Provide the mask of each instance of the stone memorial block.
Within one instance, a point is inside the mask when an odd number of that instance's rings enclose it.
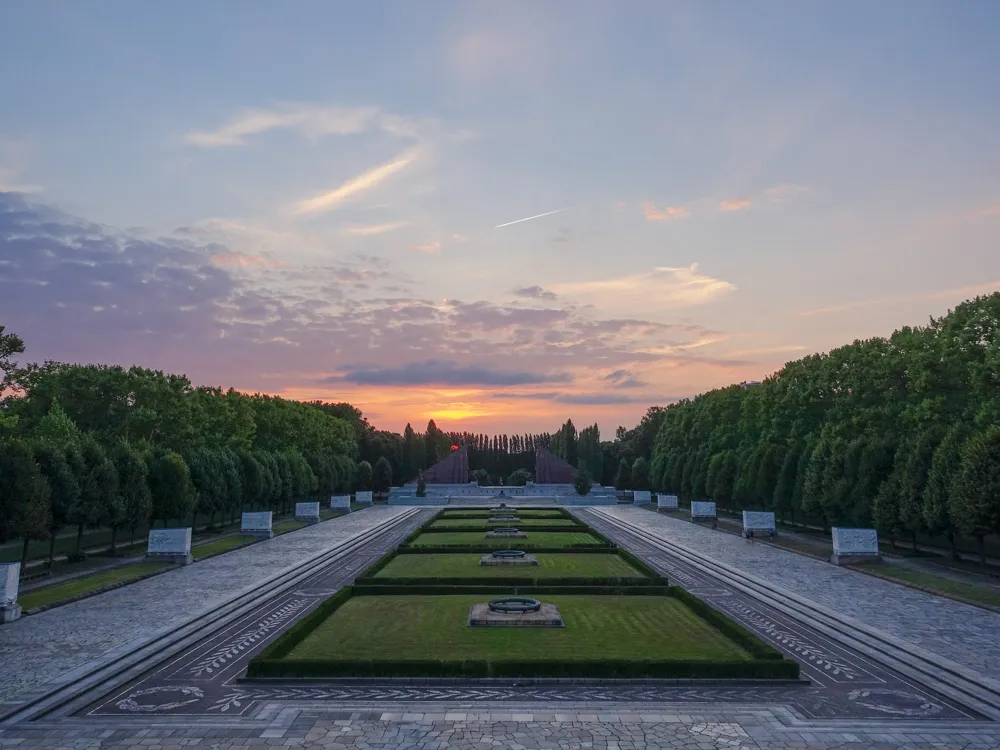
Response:
[[[304,520],[311,524],[320,522],[320,513],[319,502],[309,502],[305,503],[296,503],[295,508],[295,516],[296,520]]]
[[[836,565],[841,565],[847,562],[865,560],[880,560],[877,531],[873,529],[839,528],[835,526],[832,530],[833,554],[830,561]]]
[[[185,565],[194,561],[191,552],[191,546],[192,528],[181,528],[155,529],[149,531],[146,557],[150,559],[167,560],[176,564]]]
[[[351,508],[351,498],[348,494],[347,496],[331,496],[329,508],[336,509],[345,510],[349,512]]]
[[[645,490],[641,491],[637,490],[633,492],[633,499],[634,505],[647,505],[652,503],[651,491]]]
[[[758,531],[772,532],[776,531],[775,516],[774,512],[754,511],[744,511],[742,512],[744,533],[749,530]]]
[[[717,515],[715,502],[703,501],[691,501],[691,519],[699,518],[714,519]]]
[[[359,491],[355,493],[355,501],[360,504],[369,504],[369,505],[373,503],[373,491]]]
[[[18,619],[22,613],[22,608],[17,602],[17,598],[19,586],[20,563],[6,563],[0,565],[0,624],[8,623]]]
[[[241,533],[248,534],[263,538],[270,538],[273,536],[272,523],[272,511],[265,512],[243,512],[241,518]]]
[[[657,504],[658,508],[669,509],[678,509],[678,497],[675,495],[671,495],[657,494]]]

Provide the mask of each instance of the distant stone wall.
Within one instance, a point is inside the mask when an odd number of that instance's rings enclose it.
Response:
[[[542,446],[536,449],[535,480],[536,484],[572,484],[576,469],[566,461],[551,453]]]
[[[469,465],[467,448],[461,447],[441,461],[424,471],[424,476],[426,484],[469,484]]]

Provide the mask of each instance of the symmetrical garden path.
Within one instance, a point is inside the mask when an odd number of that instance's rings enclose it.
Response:
[[[406,508],[377,506],[292,532],[113,590],[21,619],[0,628],[0,701],[6,700],[86,663],[113,649],[212,610],[220,601],[283,570],[296,567],[330,547],[364,534],[380,524],[405,512]]]
[[[807,622],[795,621],[715,581],[667,550],[635,544],[637,553],[715,606],[728,599],[732,617],[771,616],[770,638],[799,659],[812,685],[676,685],[593,683],[462,683],[372,680],[306,683],[240,683],[247,657],[394,545],[431,512],[379,507],[321,524],[0,628],[0,684],[9,696],[98,655],[168,626],[202,621],[234,592],[267,582],[277,571],[305,570],[268,601],[180,643],[175,656],[149,657],[112,690],[99,686],[37,720],[0,724],[0,749],[49,750],[131,749],[172,750],[192,746],[223,750],[247,747],[476,749],[593,748],[600,750],[672,748],[1000,748],[1000,726],[862,656],[816,634]],[[612,534],[610,519],[622,519],[716,559],[908,639],[911,630],[891,619],[916,617],[912,640],[975,669],[987,669],[1000,646],[991,640],[977,662],[977,645],[954,644],[948,652],[933,641],[955,626],[960,641],[969,621],[986,640],[1000,621],[999,616],[826,564],[638,509],[606,508],[577,512],[589,522]],[[314,563],[322,554],[346,542],[352,551]],[[629,547],[640,537],[618,530],[613,535]],[[376,537],[371,532],[393,517],[402,521]],[[931,624],[938,611],[946,621]],[[31,671],[34,679],[14,681]]]
[[[789,590],[831,609],[859,620],[986,675],[1000,675],[1000,614],[890,582],[765,544],[747,544],[743,539],[683,520],[633,507],[606,508],[607,514],[640,526],[654,534]]]

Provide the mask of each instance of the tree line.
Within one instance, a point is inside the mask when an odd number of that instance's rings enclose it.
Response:
[[[717,389],[666,407],[655,416],[659,421],[644,482],[654,489],[675,493],[686,500],[708,498],[736,508],[773,510],[779,518],[809,521],[824,526],[874,527],[892,541],[909,539],[916,548],[919,535],[946,538],[955,555],[957,534],[976,539],[980,561],[985,565],[985,537],[1000,532],[1000,292],[966,301],[926,326],[901,328],[888,337],[872,338],[791,362],[759,384]]]

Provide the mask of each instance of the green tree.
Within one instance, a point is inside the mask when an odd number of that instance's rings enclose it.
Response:
[[[649,482],[649,466],[647,460],[642,457],[638,457],[634,462],[631,468],[631,482],[633,490],[648,490],[650,485]]]
[[[373,482],[373,468],[369,462],[365,461],[361,461],[358,465],[357,486],[359,490],[371,490]]]
[[[22,540],[21,569],[26,566],[30,541],[45,539],[51,527],[51,516],[50,487],[37,461],[32,446],[24,440],[11,440],[2,446],[0,453],[0,542],[5,542],[13,538]]]
[[[188,466],[180,454],[170,451],[165,451],[158,454],[151,462],[149,472],[149,483],[151,502],[151,523],[160,519],[166,526],[169,519],[178,519],[182,521],[190,517],[194,509],[195,497]]]
[[[953,514],[963,532],[976,538],[978,543],[980,564],[986,566],[985,539],[986,535],[1000,532],[1000,427],[993,427],[970,438],[964,447],[962,462],[953,497]]]
[[[55,543],[57,535],[68,522],[70,517],[80,500],[80,486],[70,464],[67,460],[66,450],[50,440],[38,440],[33,449],[41,471],[50,488],[50,509],[48,536],[49,540],[48,569],[53,570],[55,553]]]
[[[626,459],[622,458],[619,463],[614,482],[615,489],[620,491],[632,489],[632,474],[631,469]]]
[[[386,457],[382,456],[376,463],[373,469],[373,487],[377,492],[386,493],[391,489],[392,483],[392,466]]]
[[[525,469],[516,469],[507,478],[506,483],[510,486],[525,486],[529,480],[531,482],[531,473]]]
[[[967,430],[964,426],[956,425],[951,428],[934,451],[923,497],[923,509],[924,521],[930,533],[947,536],[950,553],[953,559],[959,559],[955,536],[957,530],[956,517],[951,516],[953,489],[961,469],[964,445],[967,435]]]
[[[573,478],[573,484],[575,489],[579,495],[584,496],[589,493],[592,485],[592,481],[586,470],[581,468],[576,471]]]
[[[114,454],[114,461],[119,480],[120,527],[129,529],[132,543],[134,542],[136,528],[146,525],[149,521],[152,505],[151,495],[147,478],[147,467],[143,458],[133,445],[122,442]],[[111,554],[115,553],[118,526],[112,526]]]

